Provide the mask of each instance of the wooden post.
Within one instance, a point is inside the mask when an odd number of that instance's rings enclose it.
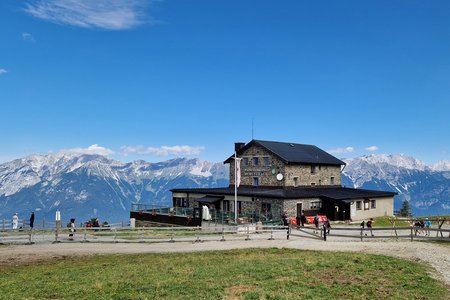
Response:
[[[249,233],[249,226],[247,226],[247,236],[245,240],[250,240]]]
[[[32,244],[33,243],[32,240],[32,236],[33,228],[30,228],[29,235],[29,243]]]
[[[395,224],[396,222],[395,218],[393,219],[389,218],[390,224],[391,222],[393,232],[394,232],[397,239],[398,239],[398,236]],[[392,236],[392,231],[391,234]]]
[[[411,242],[413,242],[413,227],[412,226],[410,230],[411,230],[410,236],[411,234]]]
[[[172,225],[171,229],[172,227],[171,237],[169,241],[170,242],[175,242],[174,237],[174,230]]]
[[[360,238],[362,242],[363,240],[363,228],[361,225],[360,232]]]
[[[219,241],[224,242],[225,241],[224,232],[224,227],[222,223],[222,239]]]

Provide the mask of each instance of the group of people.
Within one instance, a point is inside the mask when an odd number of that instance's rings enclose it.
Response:
[[[364,220],[361,222],[360,227],[364,230],[365,226],[369,230],[372,237],[374,236],[372,228],[373,228],[373,224],[374,222],[373,218],[370,218],[367,222]],[[365,233],[365,236],[367,236],[367,233]]]
[[[18,213],[15,213],[12,218],[12,229],[21,229],[22,227],[19,228],[19,220]],[[35,215],[34,212],[32,212],[29,220],[29,224],[30,228],[33,228],[34,226]]]
[[[430,236],[430,229],[432,225],[431,222],[428,217],[424,219],[426,220],[425,221],[422,219],[416,219],[413,225],[414,225],[415,229],[415,234],[417,237],[417,234],[423,234],[423,232],[426,236]]]

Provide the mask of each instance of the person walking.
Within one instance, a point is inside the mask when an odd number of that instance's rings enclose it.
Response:
[[[326,230],[328,236],[330,233],[330,231],[331,225],[328,219],[325,221],[324,221],[323,225],[325,230]]]
[[[18,215],[18,213],[15,213],[12,218],[12,229],[17,229],[18,227],[19,220]]]
[[[72,240],[73,240],[74,233],[76,232],[75,227],[75,219],[73,218],[70,219],[69,228],[69,239]]]
[[[366,224],[367,227],[370,231],[372,238],[374,235],[372,230],[373,224],[373,218],[370,218],[369,222],[368,220]]]
[[[30,218],[29,222],[31,230],[34,226],[35,215],[34,212],[32,212]]]
[[[425,223],[425,228],[426,236],[430,236],[431,221],[430,221],[428,217],[427,216]]]
[[[314,220],[315,229],[316,229],[315,233],[319,232],[319,217],[316,213],[316,217],[315,215]]]

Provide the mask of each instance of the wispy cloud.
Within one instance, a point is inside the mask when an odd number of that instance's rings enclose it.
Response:
[[[23,40],[26,42],[28,42],[35,43],[36,41],[34,37],[31,33],[25,32],[24,31],[21,35]]]
[[[349,146],[349,147],[340,148],[336,148],[334,149],[328,150],[329,153],[334,154],[338,154],[349,153],[354,152],[354,148]]]
[[[79,27],[90,28],[99,28],[111,30],[120,30],[133,28],[142,24],[150,21],[146,15],[146,9],[153,0],[28,0],[24,9],[27,13],[37,18],[59,24],[66,24]]]
[[[201,146],[175,145],[177,146],[146,147],[142,146],[125,146],[121,147],[122,153],[124,155],[132,154],[151,155],[160,156],[177,155],[175,156],[182,155],[198,155],[204,151],[205,147]]]
[[[380,147],[373,145],[375,146],[366,147],[365,150],[372,152],[374,152],[380,149],[378,148]]]
[[[61,152],[65,152],[83,154],[96,154],[106,156],[113,154],[115,152],[110,149],[97,145],[99,144],[94,144],[86,148],[79,148],[65,149],[61,150]]]
[[[7,73],[7,70],[2,68],[0,68],[0,76],[1,76]]]

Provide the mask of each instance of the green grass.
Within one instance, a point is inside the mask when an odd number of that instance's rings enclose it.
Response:
[[[374,219],[373,227],[387,227],[391,228],[392,226],[392,225],[389,220],[394,218],[392,217],[378,217]],[[395,218],[396,220],[395,226],[398,227],[410,227],[410,226],[409,222],[405,221],[397,220],[399,219]]]
[[[425,266],[414,262],[376,255],[324,252],[305,251],[286,249],[249,249],[241,250],[162,254],[116,255],[103,255],[74,257],[27,266],[13,266],[2,268],[0,272],[0,299],[214,299],[379,299],[383,298],[398,299],[449,299],[450,293],[443,284],[429,277]]]

